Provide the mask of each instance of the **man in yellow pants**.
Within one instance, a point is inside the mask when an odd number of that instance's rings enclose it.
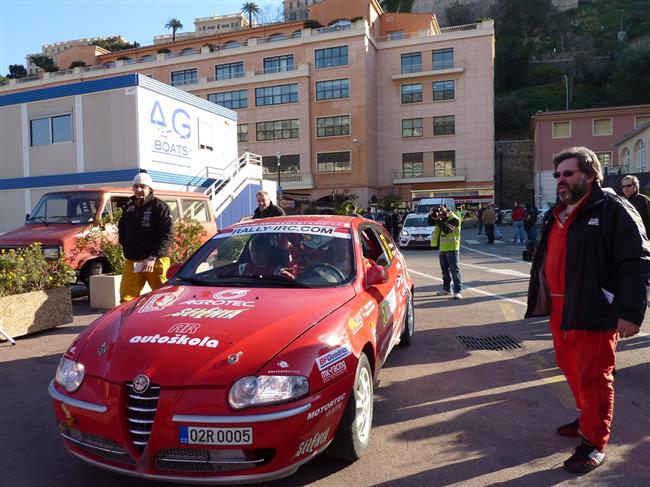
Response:
[[[119,242],[122,246],[125,260],[120,289],[120,303],[131,300],[139,296],[146,281],[154,291],[167,282],[166,273],[170,265],[169,251],[172,243],[173,235],[173,225],[170,209],[166,203],[154,196],[152,177],[144,170],[133,179],[133,195],[124,206],[122,216],[118,224],[119,236]]]

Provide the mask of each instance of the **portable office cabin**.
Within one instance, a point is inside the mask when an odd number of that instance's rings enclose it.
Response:
[[[187,184],[199,185],[208,183],[195,177],[206,168],[223,169],[237,159],[237,116],[235,112],[140,74],[131,74],[85,82],[63,85],[0,96],[0,232],[5,232],[22,224],[27,213],[45,192],[72,187],[115,186],[129,185],[134,175],[142,168],[147,169],[159,187],[176,190]]]

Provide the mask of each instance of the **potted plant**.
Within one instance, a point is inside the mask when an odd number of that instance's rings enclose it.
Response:
[[[36,243],[28,247],[0,251],[0,324],[9,336],[16,337],[70,323],[73,319],[71,295],[68,285],[76,280],[74,270],[60,258],[46,260],[40,244]]]

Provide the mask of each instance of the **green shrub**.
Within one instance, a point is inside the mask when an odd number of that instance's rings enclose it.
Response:
[[[173,241],[170,252],[171,264],[182,263],[186,261],[201,245],[202,239],[207,233],[202,224],[194,220],[177,221],[174,225],[174,230]]]
[[[304,21],[303,26],[306,30],[307,28],[311,29],[315,29],[322,28],[323,26],[319,21],[312,19],[308,19]]]
[[[75,271],[61,258],[55,260],[45,259],[40,243],[33,243],[30,247],[0,251],[0,297],[11,295],[60,287],[73,283],[76,279]]]

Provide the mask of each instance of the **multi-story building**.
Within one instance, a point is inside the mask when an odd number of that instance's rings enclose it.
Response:
[[[309,6],[324,0],[283,0],[283,4],[284,16],[285,20],[290,21],[307,19],[309,16]]]
[[[635,148],[625,153],[623,146],[619,152],[616,145],[626,135],[650,121],[650,105],[625,106],[546,112],[540,112],[533,116],[534,133],[535,183],[535,200],[539,208],[555,201],[555,182],[552,177],[553,168],[552,161],[555,154],[568,147],[577,146],[587,146],[596,153],[604,167],[606,174],[616,174],[638,168],[638,162],[631,163]],[[647,160],[647,155],[637,155],[643,158],[638,160]],[[648,148],[644,148],[639,154],[646,154]]]
[[[110,52],[98,47],[94,45],[98,42],[107,39],[106,37],[92,37],[58,42],[50,44],[43,45],[40,53],[34,53],[26,55],[26,69],[29,76],[34,76],[40,74],[40,68],[33,63],[32,57],[40,55],[49,57],[53,59],[56,65],[65,70],[70,63],[65,64],[68,59],[71,48],[76,47],[90,47],[93,51],[92,55],[94,60],[95,56]],[[124,40],[121,36],[116,36],[117,39]],[[73,50],[77,52],[80,50]]]
[[[177,41],[190,39],[198,37],[211,36],[221,33],[238,30],[249,26],[248,18],[241,13],[232,14],[199,18],[195,18],[194,24],[196,28],[194,32],[177,33],[175,37]],[[169,34],[154,36],[153,41],[155,45],[164,44],[172,42],[173,36]],[[253,25],[255,25],[255,19],[252,17]]]
[[[3,94],[135,72],[151,77],[238,112],[239,152],[260,153],[267,178],[280,178],[285,197],[296,200],[315,200],[346,191],[357,196],[361,206],[391,193],[406,201],[431,196],[455,197],[459,201],[474,202],[493,199],[494,136],[493,101],[494,30],[492,21],[440,29],[433,14],[385,14],[376,0],[345,2],[326,0],[310,6],[310,17],[328,27],[317,29],[304,29],[302,21],[285,22],[112,53],[98,55],[94,66],[60,73],[45,73],[38,79],[8,80],[0,89]]]

